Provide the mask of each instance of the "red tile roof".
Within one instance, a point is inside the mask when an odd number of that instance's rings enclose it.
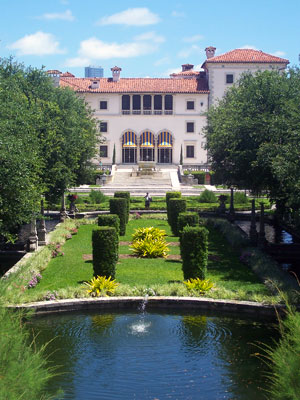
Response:
[[[200,71],[195,71],[191,69],[189,70],[183,71],[177,72],[179,73],[174,73],[170,74],[171,78],[173,76],[196,76],[200,74]]]
[[[61,77],[60,82],[60,87],[69,87],[77,92],[82,93],[90,92],[93,93],[209,93],[206,79],[202,78],[198,79],[183,79],[161,78],[121,78],[118,82],[113,82],[112,78],[102,78],[98,79],[100,83],[99,88],[95,89],[91,89],[92,78],[77,78]]]
[[[236,49],[223,54],[207,59],[202,65],[213,63],[281,63],[288,64],[289,60],[285,59],[265,53],[261,51],[250,49]]]
[[[67,71],[67,72],[61,74],[60,77],[74,77],[76,76],[71,73]]]

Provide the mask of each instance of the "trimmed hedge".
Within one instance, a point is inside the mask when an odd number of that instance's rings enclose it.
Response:
[[[180,235],[179,234],[178,227],[178,217],[180,213],[185,212],[187,207],[186,205],[186,201],[185,199],[177,198],[170,198],[169,201],[169,221],[168,221],[171,228],[172,233],[176,236]]]
[[[193,227],[188,226],[184,227],[180,237],[180,249],[182,261],[182,268],[185,281],[191,278],[196,279],[194,278],[206,279],[206,275],[208,258],[208,230],[204,227]]]
[[[174,192],[166,192],[166,201],[167,217],[168,222],[170,225],[169,212],[169,200],[172,198],[181,198],[181,192],[177,191],[172,191]]]
[[[116,265],[118,258],[118,249],[119,245],[118,240],[118,235],[116,229],[113,227],[105,226],[100,226],[92,232],[93,261],[94,277],[100,276],[104,276],[107,278],[111,276],[112,279],[115,279]]]
[[[107,226],[114,227],[119,235],[120,233],[120,220],[118,215],[114,214],[103,214],[98,216],[98,226]]]
[[[127,201],[127,213],[126,222],[127,224],[129,220],[130,204],[130,192],[122,191],[118,191],[114,193],[114,198],[125,198]]]
[[[199,226],[200,219],[198,213],[194,212],[183,212],[178,215],[178,221],[177,226],[178,224],[178,230],[179,234],[180,234],[184,227],[188,225],[189,226]]]
[[[110,214],[114,214],[118,215],[120,222],[120,236],[124,236],[126,232],[127,211],[127,199],[125,198],[117,197],[109,200],[110,210]]]
[[[217,203],[218,201],[218,199],[214,193],[214,192],[207,189],[205,189],[200,195],[198,200],[199,200],[200,203]]]

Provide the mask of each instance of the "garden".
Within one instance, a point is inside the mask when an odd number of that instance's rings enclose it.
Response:
[[[259,301],[270,304],[281,302],[276,289],[270,284],[269,278],[283,290],[288,291],[288,287],[282,279],[276,275],[273,262],[257,250],[249,250],[249,244],[228,221],[220,221],[199,219],[198,213],[186,211],[188,202],[177,192],[169,192],[164,200],[167,213],[145,214],[134,213],[129,215],[130,195],[126,192],[119,192],[115,198],[109,200],[110,214],[103,214],[97,219],[65,220],[51,235],[51,242],[28,260],[24,259],[19,270],[7,278],[4,298],[7,303],[23,303],[35,301],[68,298],[77,298],[100,295],[129,296],[199,296],[204,295],[211,298]],[[185,265],[194,265],[194,270],[186,271]],[[95,281],[99,275],[102,279],[101,284]],[[262,272],[259,264],[264,265]],[[265,269],[269,263],[269,271]]]

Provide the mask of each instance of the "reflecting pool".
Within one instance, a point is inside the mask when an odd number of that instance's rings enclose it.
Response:
[[[47,347],[50,362],[61,367],[57,370],[60,374],[51,381],[49,388],[50,392],[60,386],[64,392],[63,399],[82,400],[116,399],[127,400],[161,400],[168,399],[179,400],[260,399],[264,398],[263,389],[267,389],[266,367],[262,360],[254,355],[260,351],[254,343],[262,342],[270,344],[278,335],[273,323],[228,316],[193,313],[130,312],[120,313],[91,313],[71,313],[34,318],[28,325],[35,333],[40,332],[35,341],[40,345],[51,341]]]

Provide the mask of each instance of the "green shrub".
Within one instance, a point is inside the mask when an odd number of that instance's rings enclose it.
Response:
[[[169,250],[166,243],[165,239],[158,239],[154,240],[149,236],[142,240],[137,240],[130,245],[130,248],[133,250],[134,254],[138,255],[139,257],[150,258],[166,257]]]
[[[184,213],[180,213],[178,217],[178,232],[180,233],[186,225],[187,226],[198,226],[200,221],[198,213],[194,212],[182,212]]]
[[[98,226],[110,226],[115,228],[119,236],[120,230],[120,220],[117,214],[103,214],[98,216]]]
[[[190,279],[184,282],[184,283],[189,291],[196,292],[199,294],[203,295],[213,287],[213,283],[208,279],[207,280],[198,278],[195,279],[191,278]]]
[[[151,258],[166,257],[169,250],[165,238],[166,234],[165,230],[161,230],[158,228],[151,227],[143,228],[136,229],[132,237],[133,244],[130,246],[134,253],[140,257]]]
[[[234,195],[234,203],[237,204],[243,204],[248,205],[249,203],[249,199],[244,192],[235,192]]]
[[[163,239],[166,235],[166,234],[165,230],[162,230],[158,228],[150,227],[145,227],[147,228],[143,228],[135,229],[134,235],[133,233],[132,237],[132,241],[134,242],[138,240],[143,240],[148,237],[150,237],[154,240]]]
[[[277,347],[274,349],[267,347],[267,357],[271,362],[271,372],[270,376],[271,384],[268,391],[271,395],[273,400],[295,400],[299,399],[300,387],[300,335],[300,312],[294,312],[290,310],[286,319],[280,322],[281,332],[282,336]]]
[[[169,222],[172,232],[175,236],[179,236],[178,225],[178,218],[179,214],[186,211],[186,201],[185,199],[175,198],[170,198],[169,203]]]
[[[44,357],[45,345],[39,350],[36,349],[34,341],[30,342],[29,333],[24,322],[24,318],[29,317],[23,312],[6,309],[1,303],[0,309],[0,387],[1,399],[5,400],[24,399],[50,399],[50,395],[47,394],[46,387],[47,383],[53,375],[53,370],[47,369],[47,363],[46,354]]]
[[[199,202],[202,203],[217,203],[218,201],[218,200],[215,194],[211,191],[207,189],[206,189],[200,194],[199,198]]]
[[[118,215],[120,222],[120,236],[124,236],[126,232],[127,211],[127,199],[119,197],[115,197],[117,198],[110,199],[109,203],[110,207],[110,214],[114,214]]]
[[[119,192],[115,192],[114,195],[115,198],[125,198],[127,202],[127,211],[126,218],[126,222],[127,224],[129,219],[130,205],[130,192],[122,191],[117,191]]]
[[[166,192],[166,201],[167,217],[168,222],[170,225],[169,216],[169,200],[172,198],[181,198],[181,192],[177,191],[172,191],[174,192]]]
[[[91,281],[87,282],[85,282],[85,285],[88,286],[88,293],[93,297],[108,296],[114,293],[115,290],[119,284],[114,281],[116,280],[111,280],[111,277],[106,278],[105,276],[96,276],[98,277],[93,277]]]
[[[103,203],[106,199],[106,197],[101,191],[91,190],[90,194],[89,195],[90,203],[93,204],[99,204]]]
[[[118,235],[116,230],[114,227],[102,226],[92,231],[93,262],[94,276],[100,276],[111,277],[113,280],[115,277],[116,264],[118,259]]]
[[[182,268],[185,280],[193,278],[194,279],[199,278],[203,281],[206,277],[206,273],[208,257],[208,232],[206,228],[202,227],[191,227],[187,226],[184,227],[180,237],[180,249],[182,260]]]

